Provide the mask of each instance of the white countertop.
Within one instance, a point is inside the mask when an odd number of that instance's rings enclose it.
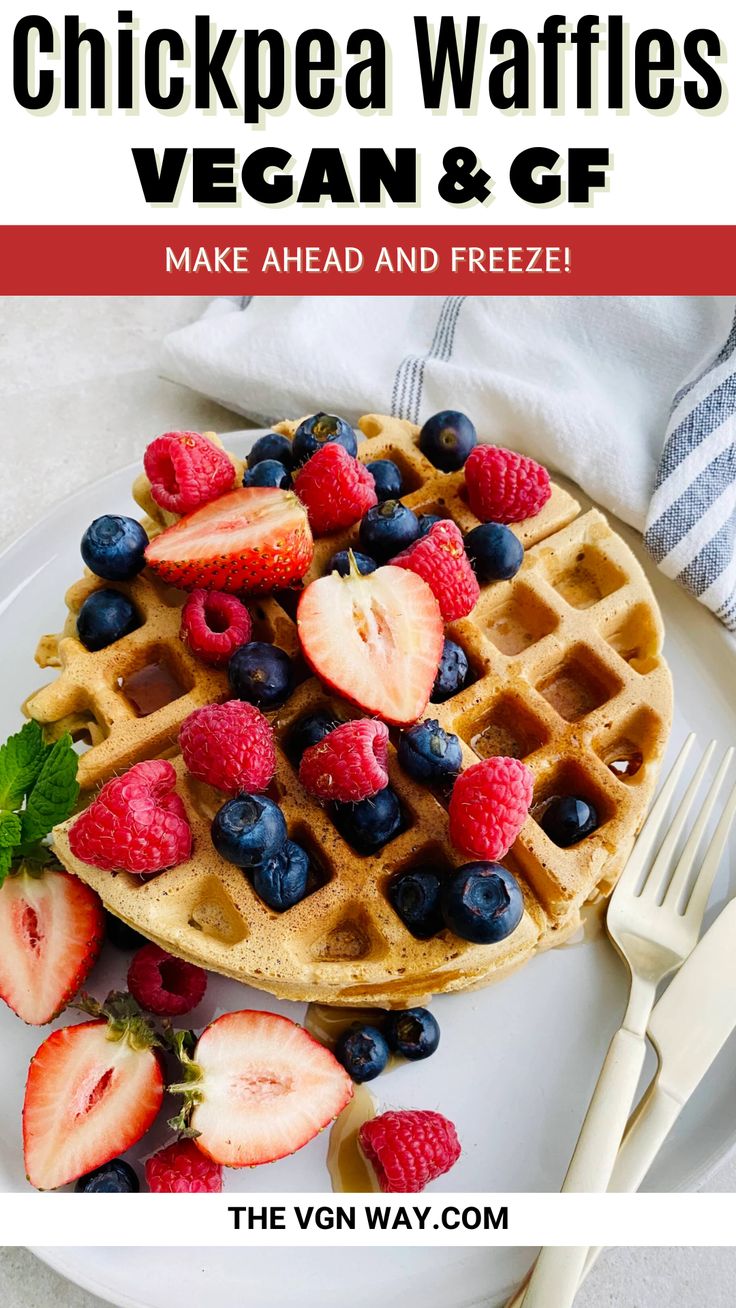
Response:
[[[0,307],[0,397],[2,401],[2,477],[0,481],[0,549],[33,523],[53,504],[76,488],[140,457],[141,450],[155,434],[174,428],[233,430],[245,425],[242,418],[156,376],[157,345],[165,331],[196,318],[205,302],[196,298],[100,298],[6,298]],[[736,1251],[728,1249],[626,1249],[607,1252],[577,1300],[580,1308],[699,1308],[733,1308]],[[0,1249],[0,1301],[4,1308],[99,1308],[101,1301],[63,1280],[23,1249]],[[721,1168],[706,1189],[736,1191],[736,1161]]]

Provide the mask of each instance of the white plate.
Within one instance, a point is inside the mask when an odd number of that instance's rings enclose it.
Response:
[[[478,993],[440,998],[434,1007],[444,1033],[440,1050],[429,1063],[395,1069],[374,1085],[384,1105],[438,1108],[455,1120],[464,1149],[460,1163],[434,1189],[507,1192],[558,1189],[609,1038],[620,1016],[625,994],[625,978],[612,950],[602,939],[544,954],[501,984]],[[142,1250],[133,1259],[121,1249],[42,1251],[66,1275],[120,1304],[199,1304],[204,1268],[208,1290],[220,1308],[242,1305],[243,1290],[261,1308],[311,1303],[303,1292],[303,1279],[319,1275],[320,1297],[325,1306],[339,1302],[343,1264],[350,1267],[351,1299],[357,1304],[400,1302],[399,1288],[409,1283],[429,1308],[466,1305],[498,1298],[528,1261],[523,1251],[351,1251],[349,1255],[334,1250],[293,1252],[287,1261],[270,1251]],[[4,692],[0,709],[2,738],[19,726],[18,704],[50,674],[37,673],[32,658],[38,636],[63,624],[65,588],[80,574],[79,539],[88,523],[102,512],[135,512],[129,493],[134,469],[124,469],[68,499],[0,558],[0,611],[3,635]],[[736,741],[736,707],[733,702],[734,646],[717,621],[643,560],[663,609],[677,704],[672,740],[673,751],[688,730]],[[736,1082],[736,1040],[730,1041],[689,1106],[649,1176],[647,1189],[694,1188],[734,1144],[733,1086]],[[1,1007],[0,1104],[0,1190],[25,1189],[20,1136],[21,1108],[26,1067],[42,1036]],[[229,1174],[229,1187],[241,1190],[318,1190],[326,1187],[324,1134],[293,1157],[260,1169]],[[220,1010],[248,1006],[271,1008],[299,1019],[304,1009],[215,977],[191,1024],[199,1027]],[[109,947],[92,975],[89,985],[97,995],[123,982],[127,957]],[[735,844],[720,873],[712,913],[733,893]],[[148,1154],[167,1133],[163,1124],[149,1135],[135,1158]],[[255,436],[247,432],[228,442],[243,451]],[[640,558],[642,554],[636,533],[620,528]],[[278,1265],[278,1290],[269,1272]]]

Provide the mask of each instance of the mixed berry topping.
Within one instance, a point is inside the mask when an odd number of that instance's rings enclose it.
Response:
[[[463,853],[478,858],[494,860],[501,858],[509,851],[527,817],[533,794],[533,775],[525,764],[514,758],[495,757],[476,762],[459,775],[454,785],[449,805],[449,827],[452,844]]]
[[[192,775],[228,794],[265,791],[273,778],[276,767],[276,756],[272,728],[260,710],[251,704],[240,700],[232,700],[225,703],[206,705],[194,711],[184,722],[179,732],[179,744],[186,767]]]
[[[152,874],[186,861],[192,852],[192,834],[183,803],[175,790],[176,774],[173,765],[164,759],[136,763],[124,774],[105,783],[98,796],[73,823],[68,834],[71,853],[83,862],[104,870],[115,871],[123,870],[135,874]]]
[[[93,521],[82,538],[81,551],[83,561],[96,576],[109,581],[130,581],[141,572],[145,565],[145,550],[149,542],[147,534],[139,522],[131,518],[117,515],[105,515]]]
[[[340,445],[333,443],[324,446],[307,461],[297,474],[294,483],[294,490],[307,510],[310,526],[314,535],[321,536],[351,526],[362,518],[377,502],[374,480],[367,468]]]
[[[292,661],[287,653],[278,647],[261,641],[251,641],[235,651],[228,664],[228,675],[232,694],[236,697],[264,709],[270,709],[283,703],[291,693],[294,683],[294,671]]]
[[[182,608],[181,637],[193,654],[203,662],[213,666],[225,666],[236,649],[250,640],[252,625],[250,615],[245,605],[235,596],[213,590],[196,589],[192,592]]]
[[[359,1139],[361,1150],[375,1171],[381,1190],[385,1192],[420,1192],[428,1184],[451,1169],[460,1156],[461,1148],[453,1123],[440,1113],[427,1110],[403,1110],[386,1112],[364,1123],[360,1128]]]
[[[446,925],[456,935],[475,944],[498,943],[512,933],[520,923],[524,910],[523,897],[518,883],[513,875],[497,862],[473,862],[456,869],[443,882],[441,897],[441,909]]]
[[[439,469],[445,472],[455,471],[463,466],[477,443],[477,433],[474,425],[465,414],[455,411],[445,410],[434,415],[427,420],[421,430],[419,438],[419,446],[425,457]]]
[[[194,432],[168,432],[151,442],[144,455],[144,468],[151,484],[151,494],[160,507],[173,513],[186,514],[219,497],[232,487],[235,479],[234,467],[225,451],[207,436]]]
[[[199,1149],[193,1140],[184,1138],[172,1143],[151,1156],[145,1163],[145,1175],[149,1191],[153,1193],[220,1193],[223,1187],[222,1168]]]
[[[419,524],[417,516],[410,508],[397,499],[388,499],[368,511],[362,520],[359,533],[360,544],[363,550],[380,563],[386,563],[403,550],[408,548],[419,536]]]
[[[351,426],[343,419],[337,416],[319,412],[303,421],[296,430],[292,444],[292,455],[294,467],[304,463],[327,444],[338,443],[353,457],[357,454],[357,439]]]
[[[596,830],[600,824],[596,808],[590,801],[574,796],[561,796],[554,798],[547,806],[539,823],[546,834],[558,847],[567,848],[576,844]]]
[[[369,1025],[360,1025],[342,1032],[335,1045],[335,1055],[355,1083],[363,1083],[374,1079],[380,1075],[386,1067],[390,1052],[387,1042],[383,1035],[376,1027]]]
[[[199,1004],[204,997],[207,986],[207,974],[205,970],[195,965],[173,956],[154,943],[146,943],[135,955],[130,964],[127,976],[128,990],[142,1008],[159,1016],[181,1016],[188,1013]]]
[[[105,588],[94,592],[85,599],[77,616],[77,634],[82,645],[92,653],[104,649],[140,627],[141,619],[134,603],[126,596],[116,590]]]
[[[433,526],[428,533],[392,560],[393,565],[410,569],[426,581],[438,602],[443,620],[449,622],[465,617],[472,611],[479,597],[480,591],[478,581],[466,554],[461,532],[452,521],[446,520]]]
[[[479,581],[484,584],[500,580],[508,580],[517,574],[524,558],[524,550],[520,541],[508,527],[500,523],[488,522],[473,529],[465,535],[464,544],[467,555]]]
[[[376,720],[365,718],[344,723],[336,728],[320,742],[309,747],[302,757],[299,769],[299,777],[306,790],[319,799],[357,802],[375,795],[388,784],[387,760],[388,752],[388,730],[384,724]]]
[[[403,493],[403,483],[401,471],[397,464],[389,459],[377,459],[366,464],[366,468],[373,478],[377,497],[380,502],[389,499],[399,499]]]
[[[469,504],[472,511],[481,521],[504,524],[522,521],[538,514],[550,498],[551,486],[547,470],[532,459],[503,448],[490,445],[479,445],[470,453],[465,470],[465,479]]]

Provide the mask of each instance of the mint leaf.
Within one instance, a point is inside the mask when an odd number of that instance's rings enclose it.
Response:
[[[1,888],[7,876],[11,869],[12,857],[12,849],[0,846],[0,886]]]
[[[21,841],[21,818],[16,814],[9,811],[0,811],[0,847],[11,849]]]
[[[45,838],[56,824],[66,819],[72,812],[79,790],[76,778],[78,759],[73,747],[71,736],[67,733],[57,741],[47,753],[40,772],[28,797],[25,811],[21,814],[23,844],[27,844]]]
[[[13,810],[20,807],[26,794],[31,790],[39,776],[49,751],[44,742],[42,729],[36,721],[28,721],[20,731],[9,738],[0,748],[0,808]]]

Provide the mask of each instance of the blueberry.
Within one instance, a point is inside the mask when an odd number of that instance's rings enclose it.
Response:
[[[419,939],[428,939],[443,929],[444,923],[440,908],[441,879],[431,868],[415,868],[398,874],[389,884],[388,897],[393,907],[410,932]]]
[[[253,468],[246,469],[243,478],[243,486],[248,487],[274,487],[282,489],[289,489],[292,483],[291,474],[285,465],[278,461],[271,459],[260,460]]]
[[[398,833],[402,824],[402,816],[398,798],[394,790],[389,785],[372,797],[353,803],[335,802],[332,807],[333,818],[340,833],[359,853],[368,854],[377,851]]]
[[[418,723],[401,735],[398,748],[398,759],[405,771],[416,780],[432,783],[441,783],[452,781],[459,773],[462,767],[462,753],[458,736],[445,732],[436,720],[429,719]]]
[[[334,554],[328,567],[328,572],[336,571],[342,576],[350,576],[350,553],[352,553],[358,572],[362,575],[366,575],[376,570],[378,565],[374,559],[363,553],[354,551],[342,550]]]
[[[141,525],[132,518],[114,515],[105,515],[94,520],[84,533],[81,543],[81,552],[84,563],[97,576],[108,581],[127,581],[138,575],[145,566],[145,550],[149,542],[147,534]]]
[[[431,695],[431,700],[436,703],[441,703],[460,692],[466,684],[469,672],[469,666],[467,657],[463,649],[453,641],[446,639],[444,645],[439,667]]]
[[[402,474],[398,466],[390,459],[379,459],[366,464],[368,470],[374,478],[376,492],[379,502],[389,499],[399,499],[403,492]]]
[[[269,433],[256,440],[247,457],[247,464],[249,469],[253,469],[257,464],[263,461],[277,461],[290,470],[293,465],[293,453],[291,440],[284,435],[273,433]]]
[[[295,724],[288,736],[288,750],[299,761],[307,748],[319,743],[333,730],[340,724],[338,719],[325,710],[319,710],[302,718]]]
[[[361,1083],[375,1079],[385,1069],[389,1056],[389,1048],[385,1038],[377,1028],[369,1025],[362,1025],[342,1032],[335,1045],[335,1056],[356,1083]]]
[[[479,581],[483,583],[513,578],[523,563],[524,554],[523,544],[506,525],[489,522],[472,529],[465,537],[464,542],[466,552]]]
[[[140,1191],[140,1184],[137,1174],[129,1164],[120,1158],[115,1158],[76,1180],[74,1190],[78,1193],[131,1193]]]
[[[141,623],[137,610],[131,600],[119,592],[111,589],[102,589],[92,593],[81,606],[77,620],[77,631],[80,640],[87,650],[95,652],[105,648],[139,627]]]
[[[280,648],[264,642],[252,641],[236,649],[229,661],[228,673],[231,690],[235,697],[266,709],[279,705],[289,696],[293,687],[293,667],[290,657]]]
[[[212,840],[216,850],[225,860],[243,868],[252,868],[269,859],[273,858],[283,850],[287,834],[286,822],[281,811],[273,801],[264,795],[241,794],[229,800],[219,809],[212,823],[211,832]]]
[[[574,845],[593,832],[599,825],[597,810],[590,802],[578,797],[566,796],[553,799],[544,812],[540,823],[547,836],[558,846],[564,848]]]
[[[303,848],[291,840],[286,841],[281,851],[255,868],[253,875],[253,888],[268,906],[279,912],[285,911],[303,899],[307,892],[309,869],[309,856]]]
[[[498,863],[478,861],[469,863],[454,870],[444,883],[441,894],[441,908],[446,925],[460,938],[479,944],[495,943],[504,939],[516,929],[523,915],[523,898],[516,878]]]
[[[295,434],[293,442],[293,457],[294,465],[302,464],[307,460],[319,449],[326,444],[336,442],[340,444],[354,457],[357,452],[357,440],[352,427],[344,420],[338,416],[319,412],[301,423]]]
[[[418,1007],[411,1009],[389,1013],[384,1026],[384,1033],[390,1049],[410,1061],[419,1061],[432,1055],[438,1047],[440,1038],[440,1028],[434,1016],[425,1008]]]
[[[436,514],[418,514],[419,532],[419,539],[427,535],[433,526],[445,520],[440,516]]]
[[[460,412],[446,410],[438,413],[429,418],[422,427],[419,438],[419,446],[422,452],[434,466],[445,472],[457,470],[463,466],[472,450],[477,443],[477,435],[475,427],[468,417]]]
[[[391,499],[378,504],[369,510],[362,520],[359,531],[360,545],[381,564],[411,545],[419,537],[419,526],[416,514],[399,500]]]
[[[110,912],[106,911],[105,918],[106,938],[117,948],[124,951],[133,951],[148,943],[147,939],[123,921]]]

